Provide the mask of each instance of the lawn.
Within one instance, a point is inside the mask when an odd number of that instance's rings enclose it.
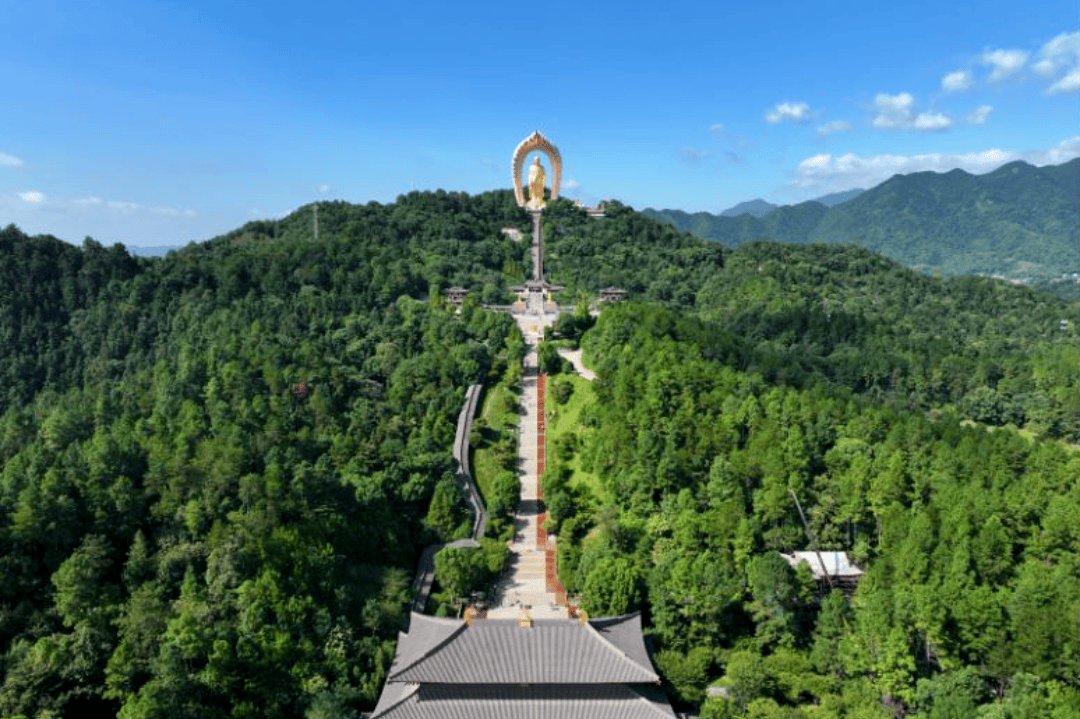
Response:
[[[580,417],[583,408],[595,399],[590,381],[576,375],[560,375],[549,377],[547,388],[546,406],[548,415],[547,419],[546,452],[548,456],[553,456],[555,443],[559,437],[570,432],[577,433],[580,446],[587,432],[593,431],[582,425]],[[597,475],[593,473],[584,471],[581,467],[579,454],[576,453],[568,464],[573,473],[570,482],[570,487],[588,486],[596,498],[603,500],[604,490]],[[566,404],[561,405],[556,402],[554,388],[557,383],[568,380],[572,382],[573,391]]]
[[[473,426],[479,428],[480,441],[476,443],[470,442],[470,457],[471,469],[486,506],[492,494],[491,487],[496,474],[505,467],[508,461],[511,468],[515,466],[517,455],[517,430],[520,418],[518,411],[520,395],[505,379],[498,384],[485,389],[482,406]]]

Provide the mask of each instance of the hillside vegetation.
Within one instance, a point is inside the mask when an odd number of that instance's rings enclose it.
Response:
[[[873,250],[931,275],[986,274],[1041,283],[1078,270],[1077,249],[1080,245],[1080,158],[1058,166],[1035,167],[1019,160],[977,177],[958,169],[945,173],[923,172],[896,176],[832,208],[815,201],[775,208],[759,218],[746,214],[734,218],[703,213],[688,214],[677,210],[646,210],[647,214],[668,221],[678,229],[734,247],[753,240],[766,239],[787,243],[850,243]]]
[[[963,423],[951,409],[934,418],[823,382],[782,383],[743,367],[741,342],[709,322],[655,305],[631,304],[606,309],[582,342],[594,370],[593,396],[570,453],[558,452],[544,475],[545,495],[559,541],[559,576],[592,615],[644,609],[657,647],[656,659],[676,700],[700,707],[713,680],[728,688],[728,698],[704,702],[703,717],[969,717],[981,706],[988,716],[1069,716],[1080,708],[1078,635],[1080,522],[1080,453],[1054,441],[1033,441],[1016,432]],[[851,600],[788,565],[777,553],[815,547],[848,551],[867,571]],[[570,485],[574,463],[599,476],[603,492],[583,492]],[[795,502],[797,497],[808,520],[804,529]]]
[[[458,316],[427,298],[429,285],[489,283],[497,295],[505,264],[520,262],[520,247],[497,239],[500,195],[480,198],[419,193],[387,206],[323,206],[318,243],[310,235],[310,207],[276,223],[258,223],[159,260],[132,262],[120,246],[107,251],[88,241],[80,251],[49,237],[27,238],[11,227],[4,234],[3,272],[34,280],[12,285],[3,303],[5,391],[0,427],[0,643],[3,653],[0,716],[243,717],[346,716],[373,705],[393,655],[419,548],[450,536],[467,517],[452,477],[454,422],[468,384],[504,374],[506,364],[520,362],[522,342],[510,317],[469,308]],[[485,217],[482,222],[454,209],[463,205]]]
[[[713,716],[972,716],[1073,716],[1080,700],[1077,662],[1078,456],[1076,309],[1060,297],[983,278],[934,279],[855,246],[746,244],[735,250],[700,240],[613,202],[602,220],[558,200],[543,214],[550,279],[567,287],[565,301],[612,284],[629,289],[631,302],[607,308],[580,340],[599,378],[571,389],[576,428],[566,428],[544,479],[564,579],[593,615],[642,608],[662,672],[675,699]],[[469,194],[412,192],[389,204],[320,203],[318,239],[310,206],[153,259],[86,241],[81,248],[7,227],[0,235],[0,372],[0,716],[240,717],[353,716],[373,706],[393,654],[419,549],[460,534],[469,517],[451,476],[454,422],[468,384],[513,378],[525,344],[509,316],[482,310],[477,302],[502,303],[528,272],[528,247],[500,233],[507,225],[527,232],[530,220],[507,191]],[[821,544],[852,551],[869,572],[854,597],[814,599],[817,587],[774,554],[810,542],[792,506],[793,490]],[[437,291],[454,284],[474,290],[458,314]],[[727,682],[732,699],[703,701],[706,682]]]

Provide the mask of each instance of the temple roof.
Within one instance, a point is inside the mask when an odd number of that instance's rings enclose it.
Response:
[[[512,286],[511,291],[518,292],[524,292],[529,290],[548,291],[562,291],[565,287],[552,284],[545,280],[530,279],[521,285]]]
[[[673,719],[675,715],[660,690],[655,687],[630,687],[623,685],[430,685],[401,684],[394,687],[393,701],[388,701],[389,684],[374,715],[376,719],[528,719]]]
[[[620,617],[593,619],[582,625],[575,620],[553,619],[535,619],[530,627],[521,627],[516,620],[480,619],[469,625],[459,620],[448,620],[413,614],[409,633],[400,635],[397,655],[391,667],[387,682],[413,682],[441,684],[616,684],[656,682],[660,679],[653,670],[641,634],[640,613]]]

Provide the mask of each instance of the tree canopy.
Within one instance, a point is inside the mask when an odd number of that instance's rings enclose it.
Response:
[[[641,609],[672,698],[709,716],[1073,716],[1080,705],[1078,633],[1080,410],[1075,300],[976,276],[933,279],[858,247],[747,243],[734,250],[689,236],[613,201],[599,219],[560,199],[543,216],[549,278],[575,298],[613,284],[627,289],[631,301],[605,306],[594,326],[584,304],[560,322],[556,334],[580,342],[597,378],[591,385],[553,382],[549,413],[570,402],[580,409],[580,426],[549,450],[544,494],[558,540],[559,577],[592,616]],[[469,384],[519,376],[524,341],[510,317],[479,306],[501,303],[528,272],[528,248],[500,231],[530,225],[509,191],[469,194],[412,192],[389,204],[319,203],[318,237],[311,205],[154,259],[133,258],[122,248],[0,232],[0,716],[352,716],[373,706],[393,654],[419,550],[468,526],[467,510],[452,482],[454,422]],[[866,571],[852,597],[830,592],[779,555],[812,543],[850,553]],[[445,551],[436,560],[440,582],[455,598],[504,567],[507,547],[492,539],[478,549]],[[487,489],[497,532],[507,531],[517,482],[501,445]],[[444,303],[440,290],[456,284],[474,290],[459,310]],[[710,681],[727,687],[728,698],[703,698]],[[550,343],[544,349],[554,371],[564,366]],[[591,488],[576,481],[574,466],[595,479]],[[806,510],[807,532],[791,496]]]

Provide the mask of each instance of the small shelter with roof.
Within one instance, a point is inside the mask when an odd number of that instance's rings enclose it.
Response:
[[[784,558],[793,568],[797,568],[803,561],[807,562],[815,578],[831,586],[836,586],[849,595],[854,591],[860,578],[864,571],[852,562],[847,552],[837,551],[796,551],[789,554],[781,554]]]
[[[445,296],[450,303],[457,305],[461,304],[470,290],[460,286],[455,286],[445,290]]]
[[[627,293],[624,289],[613,286],[608,287],[600,290],[600,298],[601,302],[614,302],[624,299]]]
[[[662,691],[642,637],[640,613],[608,618],[588,619],[446,619],[412,613],[408,632],[399,635],[397,652],[372,719],[490,719],[509,717],[524,719],[672,719],[676,716]]]

